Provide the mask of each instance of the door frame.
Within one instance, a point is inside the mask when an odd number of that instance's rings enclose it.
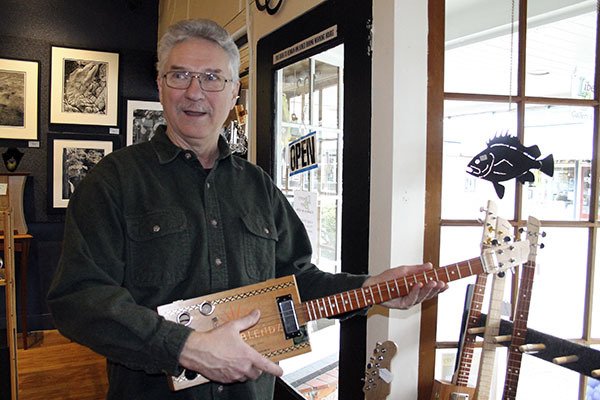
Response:
[[[275,82],[275,71],[303,59],[344,43],[344,111],[343,129],[344,135],[342,185],[341,263],[343,273],[368,274],[369,246],[371,124],[371,104],[372,76],[371,46],[372,0],[328,0],[261,39],[257,42],[256,76],[257,80],[256,113],[256,163],[272,176],[274,172]],[[362,390],[366,355],[366,317],[356,317],[342,321],[340,325],[339,382],[339,399],[364,399]],[[337,37],[273,65],[273,55],[335,25],[337,26]]]

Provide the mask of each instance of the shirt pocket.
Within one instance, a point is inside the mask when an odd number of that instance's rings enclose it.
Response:
[[[177,283],[185,278],[186,271],[191,259],[191,246],[190,233],[185,213],[178,209],[162,209],[139,215],[126,217],[127,232],[129,240],[127,259],[129,267],[132,272],[131,279],[134,284],[141,286],[152,286]]]
[[[272,216],[268,215],[262,215],[257,212],[253,213],[249,213],[242,217],[243,224],[245,228],[242,238],[243,244],[244,265],[247,274],[250,279],[256,281],[261,281],[275,277],[276,246],[278,239],[278,234]]]

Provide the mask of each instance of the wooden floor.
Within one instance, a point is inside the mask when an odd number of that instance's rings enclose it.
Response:
[[[19,400],[101,400],[105,398],[107,383],[104,358],[86,348],[71,342],[56,331],[34,332],[35,339],[29,338],[32,343],[27,350],[18,349],[17,355],[19,384]]]

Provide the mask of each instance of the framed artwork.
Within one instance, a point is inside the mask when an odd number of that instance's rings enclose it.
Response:
[[[117,126],[117,116],[119,57],[119,53],[113,53],[58,47],[53,46],[51,57],[50,117],[50,123],[63,124],[98,125]]]
[[[129,145],[150,140],[153,136],[157,126],[166,124],[161,103],[156,101],[127,100],[127,116],[126,145]]]
[[[106,135],[87,135],[65,134],[49,136],[49,170],[48,174],[49,180],[49,188],[48,192],[51,196],[50,209],[55,211],[66,208],[71,197],[79,183],[86,175],[103,157],[112,152],[117,143],[118,136]]]
[[[39,61],[30,61],[7,59],[0,59],[0,139],[29,140],[38,140],[38,119],[39,111],[38,104],[39,82]]]

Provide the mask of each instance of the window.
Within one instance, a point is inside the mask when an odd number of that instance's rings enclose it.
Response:
[[[497,203],[499,215],[510,220],[515,227],[524,227],[529,214],[541,220],[545,247],[537,253],[536,268],[527,327],[561,338],[597,347],[600,343],[600,274],[597,238],[600,225],[598,209],[598,155],[595,148],[599,142],[598,59],[598,5],[596,0],[549,2],[545,0],[498,1],[437,0],[430,3],[430,26],[443,26],[432,22],[445,18],[444,43],[430,42],[430,52],[439,62],[433,67],[443,72],[443,79],[432,90],[442,93],[438,98],[443,108],[443,122],[436,126],[436,115],[430,115],[429,141],[440,143],[441,154],[428,152],[428,157],[441,157],[441,172],[431,168],[428,193],[440,193],[437,206],[427,208],[438,215],[427,217],[441,222],[431,236],[442,266],[469,258],[477,251],[481,236],[480,209],[490,198]],[[469,161],[486,147],[488,139],[503,135],[516,136],[525,147],[537,145],[541,151],[540,160],[552,155],[554,170],[552,178],[536,168],[533,181],[522,184],[512,180],[504,182],[504,197],[500,199],[493,183],[465,173]],[[576,399],[591,399],[597,381],[534,357],[523,356],[517,398]],[[436,323],[435,379],[451,380],[455,367],[466,288],[476,278],[472,277],[451,284],[451,289],[439,296],[435,315],[423,314],[423,325]],[[501,399],[506,366],[506,349],[497,351],[495,362],[496,371],[490,399]],[[519,278],[511,277],[505,299],[514,307]],[[476,351],[471,374],[477,374],[477,359],[480,351]],[[436,14],[435,6],[445,5],[445,15]],[[512,320],[511,307],[506,307],[503,318]],[[421,367],[421,376],[432,365],[425,363]]]

